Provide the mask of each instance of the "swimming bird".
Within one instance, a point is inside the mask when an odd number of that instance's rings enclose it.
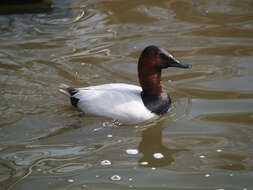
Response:
[[[90,86],[82,88],[74,88],[64,84],[59,85],[59,91],[70,97],[71,104],[75,107],[84,112],[84,114],[101,116],[114,119],[126,124],[136,124],[144,122],[162,115],[168,112],[171,104],[171,100],[169,96],[162,86],[161,77],[161,70],[169,67],[188,68],[192,67],[188,64],[182,64],[164,49],[153,45],[152,45],[145,48],[141,54],[138,63],[138,74],[140,86],[130,84],[116,83],[105,84],[94,86]]]

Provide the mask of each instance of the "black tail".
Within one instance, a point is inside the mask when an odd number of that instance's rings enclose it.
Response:
[[[77,106],[79,99],[75,97],[73,97],[78,91],[78,89],[74,88],[64,84],[61,84],[59,87],[59,91],[64,94],[70,97],[71,104],[75,107],[77,107]]]

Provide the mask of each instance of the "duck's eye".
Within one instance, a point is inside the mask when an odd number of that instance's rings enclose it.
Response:
[[[169,58],[168,56],[163,53],[160,53],[160,55],[161,59],[166,60],[170,59]]]

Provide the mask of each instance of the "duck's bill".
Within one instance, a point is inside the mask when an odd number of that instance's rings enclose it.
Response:
[[[191,68],[191,65],[189,64],[184,64],[179,61],[166,51],[164,50],[161,51],[164,53],[160,54],[160,55],[163,61],[164,68],[172,67],[185,68]]]
[[[184,64],[177,61],[174,62],[169,65],[172,67],[185,68],[191,68],[191,65],[189,64]]]
[[[184,68],[191,68],[191,65],[189,64],[184,64],[179,61],[173,57],[172,56],[169,62],[169,67],[173,67]]]

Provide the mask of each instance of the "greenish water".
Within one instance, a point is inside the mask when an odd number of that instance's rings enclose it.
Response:
[[[93,0],[77,0],[73,1],[53,1],[51,11],[41,13],[0,15],[0,154],[0,190],[22,190],[33,189],[40,190],[121,189],[148,189],[157,190],[161,189],[180,190],[253,190],[253,153],[252,149],[253,135],[253,2],[249,0],[238,1],[232,0],[217,1],[197,0],[193,1],[163,0],[159,1]],[[109,119],[92,116],[81,117],[79,112],[70,106],[69,100],[58,92],[58,84],[64,83],[74,86],[85,86],[116,82],[138,84],[136,65],[141,50],[151,44],[164,47],[181,61],[192,65],[192,70],[168,69],[163,71],[162,81],[173,100],[173,106],[171,112],[156,122],[140,126],[129,126],[119,125]]]

